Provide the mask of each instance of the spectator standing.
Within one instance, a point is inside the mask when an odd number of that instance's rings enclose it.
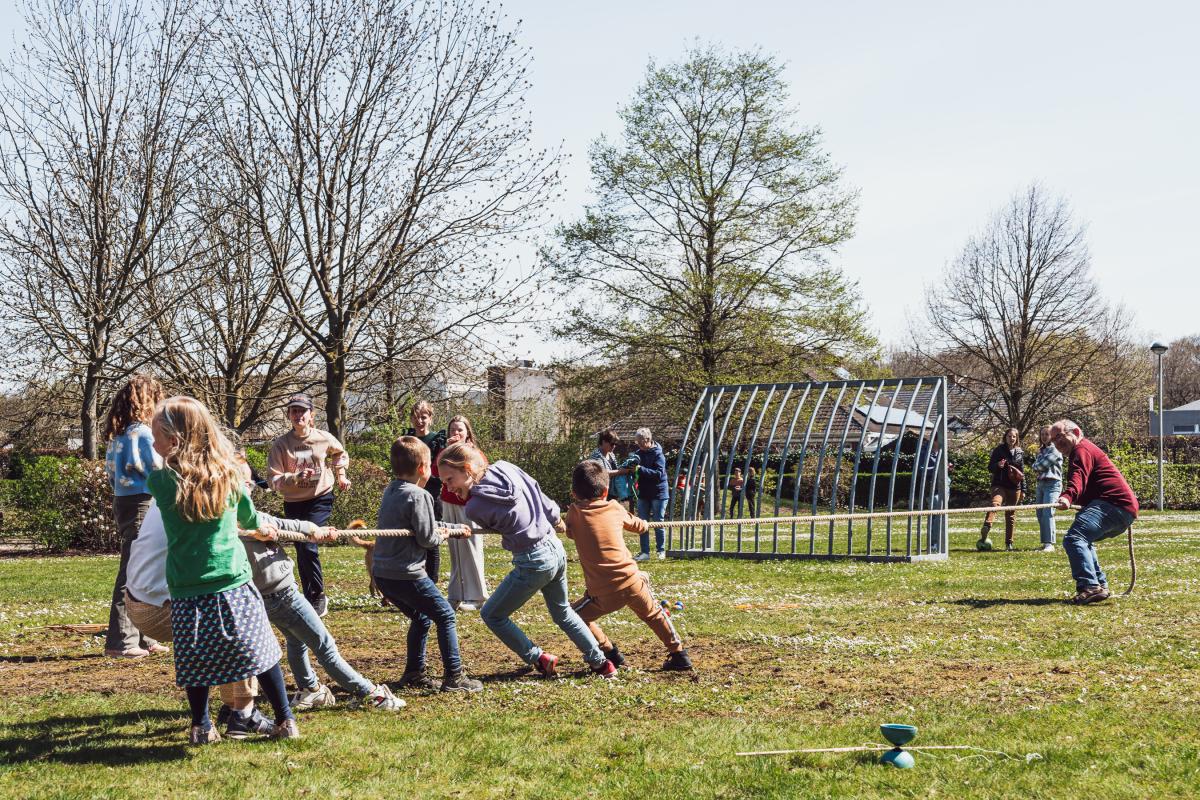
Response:
[[[283,495],[285,518],[309,521],[319,527],[327,526],[333,507],[335,486],[344,493],[352,486],[347,475],[349,458],[342,444],[331,434],[316,428],[314,422],[314,406],[308,395],[296,394],[288,400],[286,411],[292,430],[273,441],[268,460],[268,480],[271,488]],[[327,613],[328,607],[318,546],[309,542],[296,542],[295,547],[303,594],[323,618]]]

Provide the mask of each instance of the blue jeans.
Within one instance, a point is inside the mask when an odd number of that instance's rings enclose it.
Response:
[[[578,648],[589,665],[600,666],[607,660],[592,633],[571,606],[568,598],[565,549],[556,536],[550,535],[526,551],[513,554],[513,568],[492,593],[481,610],[481,617],[491,631],[527,664],[535,664],[542,652],[511,619],[512,615],[540,590],[551,617]]]
[[[323,575],[318,546],[309,542],[296,542],[295,546],[296,552],[296,564],[299,574],[304,596],[314,603],[324,594]],[[289,519],[307,520],[319,526],[326,526],[332,513],[334,495],[332,491],[308,500],[284,503],[284,516]]]
[[[298,688],[311,689],[318,685],[319,679],[308,658],[308,650],[312,650],[318,662],[339,686],[357,696],[366,696],[374,690],[374,684],[350,667],[340,655],[335,640],[324,625],[310,602],[293,585],[283,590],[262,596],[268,619],[285,634],[287,660]]]
[[[664,521],[668,498],[657,499],[650,499],[638,498],[638,516],[649,522],[659,522]],[[655,542],[657,551],[662,553],[665,549],[665,528],[655,528]],[[640,535],[641,553],[649,554],[649,532]]]
[[[1094,543],[1121,534],[1133,523],[1135,515],[1100,499],[1090,503],[1078,513],[1063,541],[1063,548],[1068,557],[1077,591],[1107,583],[1106,577],[1098,562]]]
[[[402,613],[410,619],[407,641],[406,673],[424,672],[426,667],[426,644],[430,627],[436,624],[439,649],[443,663],[444,677],[451,677],[463,671],[457,634],[455,612],[430,577],[406,580],[375,576],[375,583],[384,596]]]
[[[1039,524],[1042,544],[1054,544],[1056,540],[1056,532],[1054,519],[1055,509],[1051,508],[1037,509],[1036,513]],[[1037,482],[1035,504],[1055,503],[1061,491],[1062,485],[1061,480],[1039,480]]]

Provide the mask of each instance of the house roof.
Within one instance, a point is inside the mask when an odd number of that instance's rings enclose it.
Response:
[[[1172,409],[1168,409],[1168,411],[1200,411],[1200,400],[1197,400]]]

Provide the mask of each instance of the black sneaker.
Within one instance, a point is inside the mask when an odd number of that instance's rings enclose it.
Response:
[[[240,713],[231,713],[225,731],[225,736],[234,739],[243,739],[253,735],[269,736],[273,733],[275,726],[273,722],[265,717],[256,707],[248,716]]]
[[[610,650],[602,650],[605,656],[613,665],[615,667],[619,669],[625,664],[625,660],[617,645],[614,644]]]
[[[401,689],[412,689],[424,691],[434,691],[438,689],[437,684],[423,671],[414,671],[410,672],[405,672],[397,686]]]
[[[483,685],[480,681],[467,677],[465,673],[461,672],[445,677],[440,687],[441,692],[461,691],[462,692],[473,693],[481,691]]]
[[[676,653],[670,653],[668,658],[663,666],[663,670],[668,671],[688,671],[693,669],[693,665],[689,657],[686,649]]]
[[[222,703],[218,711],[216,718],[216,726],[224,726],[228,724],[232,713],[232,708],[226,704]]]

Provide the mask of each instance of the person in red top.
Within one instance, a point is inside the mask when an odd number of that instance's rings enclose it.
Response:
[[[1136,519],[1139,509],[1138,501],[1126,480],[1103,451],[1085,438],[1079,424],[1063,418],[1051,427],[1050,434],[1053,443],[1069,460],[1069,471],[1065,487],[1058,498],[1056,508],[1067,511],[1073,503],[1082,506],[1062,544],[1068,557],[1077,591],[1072,603],[1086,604],[1104,600],[1111,596],[1105,575],[1097,559],[1095,543],[1126,531]]]

